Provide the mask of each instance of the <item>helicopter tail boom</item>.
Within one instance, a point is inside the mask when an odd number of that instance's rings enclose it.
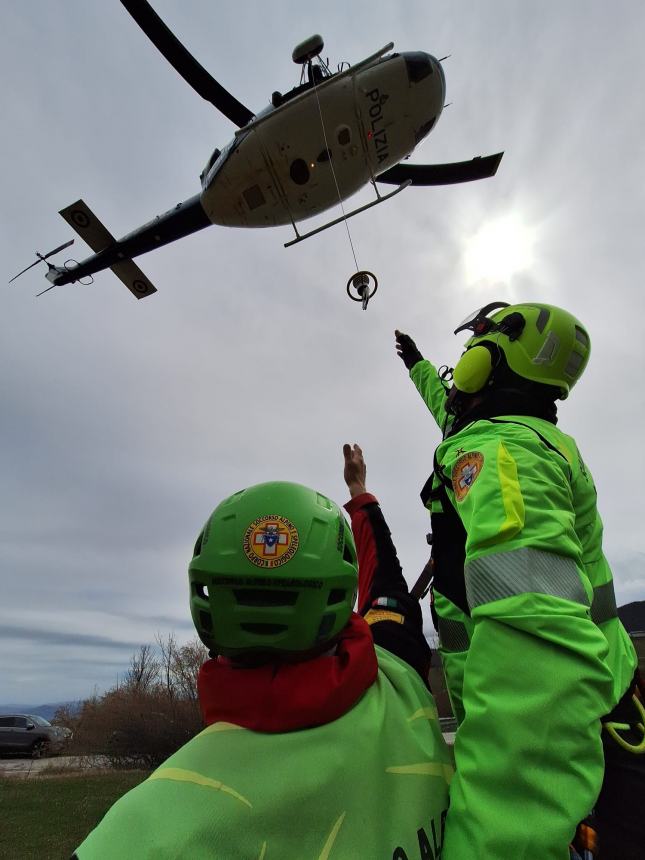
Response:
[[[97,254],[116,243],[115,238],[94,214],[83,200],[79,200],[59,212],[67,222],[90,247]],[[138,299],[152,294],[157,291],[154,286],[132,259],[124,257],[108,266],[133,294]],[[61,273],[51,269],[46,276],[56,285],[61,282]],[[62,276],[66,280],[73,276],[74,269],[70,269]]]

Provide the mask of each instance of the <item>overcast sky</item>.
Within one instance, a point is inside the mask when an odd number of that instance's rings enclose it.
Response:
[[[426,561],[428,520],[418,498],[440,436],[393,348],[393,328],[409,331],[434,362],[454,364],[464,341],[451,333],[467,312],[492,300],[552,302],[572,310],[589,327],[593,346],[588,372],[560,411],[560,427],[575,436],[596,482],[619,603],[645,598],[643,386],[643,230],[645,202],[645,6],[640,0],[537,2],[470,0],[338,2],[154,0],[154,8],[212,74],[254,112],[299,82],[292,47],[314,32],[322,33],[329,62],[358,61],[392,40],[396,50],[424,50],[445,60],[448,107],[436,127],[410,159],[419,163],[454,161],[505,150],[497,177],[482,182],[438,189],[411,189],[349,223],[360,266],[376,272],[381,286],[366,313],[346,298],[345,283],[356,267],[342,225],[285,251],[291,228],[252,231],[214,227],[137,260],[160,292],[138,303],[110,271],[99,274],[91,287],[68,285],[34,298],[47,285],[41,265],[3,289],[0,322],[0,587],[0,702],[39,703],[87,696],[113,685],[137,646],[174,630],[181,641],[191,637],[186,568],[199,527],[219,500],[244,486],[271,478],[301,481],[344,503],[341,444],[360,441],[367,459],[369,488],[378,494],[411,582]],[[199,191],[199,174],[211,151],[232,138],[234,126],[195,94],[151,45],[117,0],[2,0],[2,265],[6,278],[74,234],[57,212],[81,196],[115,236],[123,234]],[[82,259],[90,252],[79,239],[72,250]]]

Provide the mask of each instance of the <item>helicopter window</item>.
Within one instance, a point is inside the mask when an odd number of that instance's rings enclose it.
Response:
[[[265,204],[266,200],[259,186],[257,184],[243,191],[243,197],[250,210],[253,210]]]
[[[432,62],[428,54],[421,52],[407,52],[403,54],[405,60],[408,77],[411,83],[417,83],[422,80],[433,72]]]
[[[415,133],[415,143],[418,144],[421,140],[427,136],[433,127],[436,120],[435,116],[426,123],[421,126]]]
[[[342,126],[337,129],[337,137],[338,143],[342,146],[348,145],[351,140],[351,129],[347,126]]]
[[[330,161],[332,157],[332,153],[329,149],[325,149],[317,156],[317,162],[322,163]]]
[[[219,157],[221,155],[221,151],[217,148],[215,148],[209,159],[200,176],[200,179],[202,182],[209,172],[213,165]]]
[[[295,159],[290,166],[290,174],[291,178],[295,184],[302,185],[306,184],[309,180],[310,176],[309,168],[306,162],[302,159]]]

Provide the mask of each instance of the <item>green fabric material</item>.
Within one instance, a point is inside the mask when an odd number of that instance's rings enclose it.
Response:
[[[77,851],[79,860],[115,858],[189,858],[195,860],[341,860],[435,857],[439,848],[452,770],[451,757],[440,731],[434,701],[414,671],[402,661],[377,646],[379,672],[377,680],[350,712],[325,726],[282,734],[261,734],[218,722],[185,745],[146,780],[117,802]]]
[[[463,679],[468,649],[457,651],[445,648],[442,641],[439,648],[449,696],[454,714],[459,724],[463,722],[465,714],[463,704]],[[434,604],[435,610],[440,620],[446,620],[450,623],[462,624],[470,641],[473,631],[473,623],[472,618],[466,615],[456,606],[443,595],[435,591],[434,596]]]
[[[484,460],[466,458],[466,466],[476,462],[478,471],[458,500],[450,488],[447,493],[467,532],[465,578],[471,611],[470,648],[465,652],[442,652],[449,691],[459,723],[455,746],[456,775],[451,786],[451,805],[447,820],[443,860],[530,858],[568,860],[567,845],[577,823],[591,810],[600,789],[604,767],[600,734],[600,717],[609,712],[630,683],[637,662],[633,645],[611,608],[611,572],[602,550],[602,524],[597,512],[595,487],[573,440],[547,421],[525,416],[508,416],[475,422],[440,444],[436,455],[445,477],[459,479],[466,454],[478,453]],[[414,367],[411,377],[441,426],[443,387],[429,361]],[[439,594],[434,597],[437,614],[464,621],[463,614]],[[589,612],[595,594],[605,607],[606,620],[595,625]]]
[[[447,417],[446,408],[447,390],[438,375],[437,370],[429,360],[423,359],[415,364],[410,371],[410,377],[434,418],[439,427],[443,428]]]

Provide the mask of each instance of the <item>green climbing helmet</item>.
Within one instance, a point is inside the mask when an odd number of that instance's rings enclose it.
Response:
[[[495,344],[502,351],[511,370],[525,379],[560,389],[560,399],[566,399],[571,389],[582,375],[590,356],[590,340],[586,329],[573,315],[558,307],[540,303],[523,303],[512,305],[501,302],[493,302],[472,315],[455,330],[455,334],[468,328],[474,334],[465,344],[466,351],[453,371],[455,386],[466,393],[473,393],[482,389],[494,371],[490,352],[483,344]]]
[[[199,636],[211,652],[228,656],[257,653],[294,654],[305,653],[333,639],[346,625],[355,602],[358,574],[356,551],[351,530],[339,506],[323,495],[298,483],[270,482],[253,486],[234,494],[220,503],[208,520],[197,540],[189,570],[191,615]]]

